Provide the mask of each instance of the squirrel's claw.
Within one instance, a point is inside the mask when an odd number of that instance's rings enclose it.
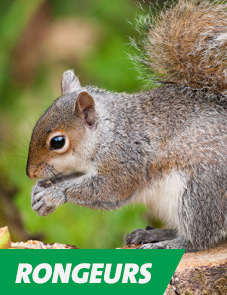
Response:
[[[180,237],[175,239],[163,241],[155,243],[148,243],[144,244],[139,248],[142,249],[186,249],[186,252],[193,252],[201,249],[195,249],[191,243],[183,238],[184,237]]]

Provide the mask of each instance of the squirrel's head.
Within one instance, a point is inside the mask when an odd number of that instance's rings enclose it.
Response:
[[[62,90],[62,96],[54,102],[51,106],[37,122],[32,135],[29,150],[27,165],[27,175],[32,179],[37,177],[42,178],[50,178],[59,175],[65,175],[78,172],[84,173],[83,169],[89,169],[84,166],[83,158],[86,153],[87,146],[86,139],[92,136],[93,129],[95,129],[96,117],[95,103],[93,98],[88,92],[84,91],[80,85],[79,81],[72,70],[68,70],[63,74],[61,86]]]

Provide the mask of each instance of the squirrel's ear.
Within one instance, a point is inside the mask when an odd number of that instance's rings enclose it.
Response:
[[[96,119],[95,104],[93,97],[88,93],[89,92],[83,91],[78,96],[76,100],[75,109],[75,113],[78,117],[83,118],[85,122],[88,127],[93,127],[95,123]]]
[[[67,70],[67,71],[63,73],[61,84],[62,95],[69,93],[71,93],[76,91],[81,87],[80,83],[78,79],[75,75],[73,70]]]

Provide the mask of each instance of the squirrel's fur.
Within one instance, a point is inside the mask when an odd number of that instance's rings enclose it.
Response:
[[[227,43],[226,4],[216,1],[209,3],[208,1],[180,0],[177,5],[164,10],[151,26],[145,43],[146,55],[145,62],[152,71],[163,77],[165,85],[153,90],[133,94],[113,93],[92,87],[82,87],[72,71],[64,72],[62,80],[62,96],[54,102],[39,120],[34,128],[29,149],[27,173],[30,178],[41,177],[32,190],[32,208],[40,215],[50,214],[61,204],[68,202],[95,208],[114,209],[130,202],[143,202],[166,223],[170,229],[138,229],[125,237],[126,243],[145,244],[141,248],[185,248],[189,251],[205,249],[225,240],[227,235],[227,199],[226,195],[227,177],[226,165],[227,161],[226,145],[227,141],[226,123],[227,119],[226,108],[226,59],[225,54]]]
[[[204,89],[211,92],[225,94],[227,90],[227,53],[226,49],[227,43],[227,4],[222,1],[216,1],[180,0],[176,6],[168,7],[155,17],[150,14],[145,17],[138,18],[138,24],[141,28],[141,35],[145,36],[136,44],[136,48],[142,50],[142,57],[134,59],[146,65],[148,76],[155,73],[159,81],[171,83],[175,83],[179,85],[188,86],[197,89]]]

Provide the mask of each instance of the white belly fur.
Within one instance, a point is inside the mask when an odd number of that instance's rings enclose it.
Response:
[[[178,209],[182,200],[182,196],[186,188],[186,177],[182,174],[174,170],[172,170],[169,174],[165,175],[160,179],[156,181],[151,183],[141,190],[136,193],[134,200],[136,202],[141,202],[145,204],[150,208],[151,208],[152,212],[169,226],[172,228],[178,228],[180,227],[178,215]]]

